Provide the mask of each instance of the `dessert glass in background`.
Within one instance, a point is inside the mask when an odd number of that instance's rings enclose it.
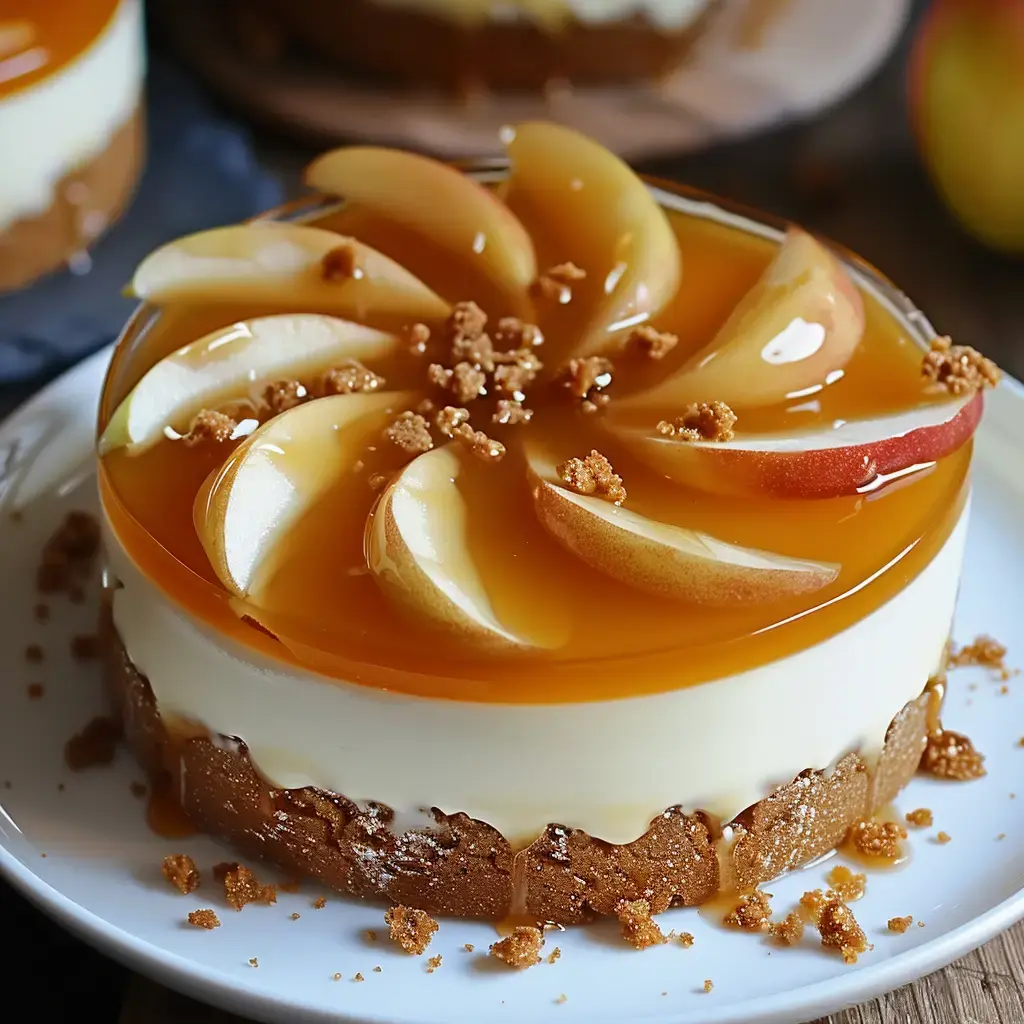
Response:
[[[142,3],[132,0],[6,0],[0,18],[0,294],[18,289],[83,255],[127,207],[142,169],[144,148],[143,101],[144,51]]]

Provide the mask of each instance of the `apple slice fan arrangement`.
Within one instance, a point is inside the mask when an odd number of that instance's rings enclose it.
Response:
[[[943,666],[969,508],[971,440],[999,371],[976,351],[936,338],[926,352],[848,262],[810,234],[723,216],[706,200],[651,188],[601,146],[563,127],[533,122],[505,132],[510,170],[476,177],[413,154],[364,146],[335,150],[312,163],[305,180],[323,198],[295,213],[187,236],[152,253],[136,271],[132,289],[145,304],[118,347],[103,396],[98,453],[108,577],[103,634],[111,684],[137,755],[201,828],[343,890],[439,913],[574,922],[639,901],[651,912],[751,887],[832,848],[905,785],[938,726]],[[813,828],[796,827],[800,808],[817,807]],[[540,765],[555,748],[563,753],[555,776]]]

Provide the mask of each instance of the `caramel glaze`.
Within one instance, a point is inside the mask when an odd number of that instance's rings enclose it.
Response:
[[[491,429],[510,449],[502,463],[465,474],[464,495],[473,513],[469,544],[498,617],[514,629],[523,611],[567,619],[570,641],[555,653],[501,658],[476,655],[391,607],[363,567],[363,527],[377,494],[367,485],[338,487],[297,531],[274,585],[272,607],[233,606],[208,564],[192,525],[192,500],[203,480],[231,452],[228,446],[189,449],[167,440],[137,458],[116,450],[102,459],[99,486],[112,528],[140,569],[196,618],[265,655],[350,682],[436,698],[505,703],[579,702],[663,692],[748,670],[811,646],[858,622],[897,593],[929,563],[949,536],[966,502],[971,445],[924,469],[865,494],[824,500],[729,499],[707,495],[661,479],[629,456],[595,420],[579,414],[549,378],[562,359],[585,310],[572,304],[537,311],[547,341],[540,351],[549,379],[536,382],[526,403],[537,412],[530,425]],[[539,428],[559,459],[600,448],[610,459],[630,490],[627,506],[655,518],[709,532],[730,542],[843,566],[835,583],[809,597],[748,607],[710,608],[652,598],[592,571],[557,546],[537,524],[526,484],[521,439]],[[771,259],[775,243],[731,227],[677,213],[669,214],[683,254],[683,284],[654,326],[678,334],[680,344],[660,363],[637,356],[618,358],[611,394],[627,395],[668,374],[708,340]],[[811,396],[794,397],[770,408],[742,412],[740,428],[747,432],[797,429],[909,408],[922,401],[920,350],[882,306],[865,294],[867,324],[863,340],[840,380]],[[120,347],[103,397],[100,426],[139,377],[165,354],[221,325],[281,309],[225,307],[165,310],[137,343]],[[356,209],[333,213],[328,225],[356,236],[401,261],[451,302],[474,297],[474,268],[430,250]],[[373,365],[392,389],[423,387],[424,364],[405,353],[391,365]],[[584,265],[586,255],[554,251],[541,224],[528,223],[542,267],[569,257]],[[384,471],[398,467],[403,458],[383,442],[373,457]],[[239,614],[247,613],[281,639],[249,624]],[[667,411],[651,409],[652,426]]]

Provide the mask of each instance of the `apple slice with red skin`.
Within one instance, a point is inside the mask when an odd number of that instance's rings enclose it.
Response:
[[[783,600],[819,590],[836,580],[840,566],[785,556],[732,544],[705,533],[654,520],[627,508],[616,506],[598,497],[578,494],[554,481],[552,470],[533,458],[529,462],[528,479],[538,519],[547,532],[567,550],[598,571],[636,589],[665,598],[716,606],[750,605]]]
[[[669,377],[651,389],[622,403],[623,408],[645,405],[661,409],[680,409],[692,402],[722,401],[736,409],[773,405],[792,395],[830,382],[830,376],[845,367],[861,339],[865,325],[863,300],[846,270],[829,250],[805,231],[790,228],[773,261],[709,343]]]
[[[640,459],[670,479],[698,489],[733,496],[767,495],[785,498],[826,498],[857,493],[874,479],[933,462],[959,449],[973,434],[984,412],[981,392],[957,400],[918,406],[911,410],[877,418],[844,422],[838,427],[778,435],[752,435],[723,442],[677,440],[673,438],[616,431]]]

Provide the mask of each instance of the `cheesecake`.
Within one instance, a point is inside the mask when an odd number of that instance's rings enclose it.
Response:
[[[141,170],[143,145],[142,113],[143,47],[142,9],[138,0],[64,0],[52,3],[11,0],[0,13],[0,138],[6,141],[0,191],[0,293],[12,291],[88,252],[88,248],[124,210]]]
[[[540,90],[552,81],[591,84],[652,81],[679,67],[705,29],[717,0],[343,0],[272,0],[271,9],[286,33],[316,53],[348,69],[374,74],[388,80],[460,90],[480,86],[501,90],[513,89]]]
[[[565,127],[533,122],[505,131],[509,170],[473,175],[401,150],[351,146],[321,156],[306,170],[312,198],[254,222],[189,235],[150,254],[132,280],[141,305],[118,344],[103,392],[97,440],[106,584],[101,636],[110,693],[139,762],[200,830],[343,892],[442,914],[576,923],[641,898],[656,912],[754,886],[823,855],[906,786],[941,725],[942,679],[969,517],[972,439],[997,370],[978,353],[924,333],[922,318],[873,270],[800,229],[742,213],[706,195],[645,182],[598,144]]]

